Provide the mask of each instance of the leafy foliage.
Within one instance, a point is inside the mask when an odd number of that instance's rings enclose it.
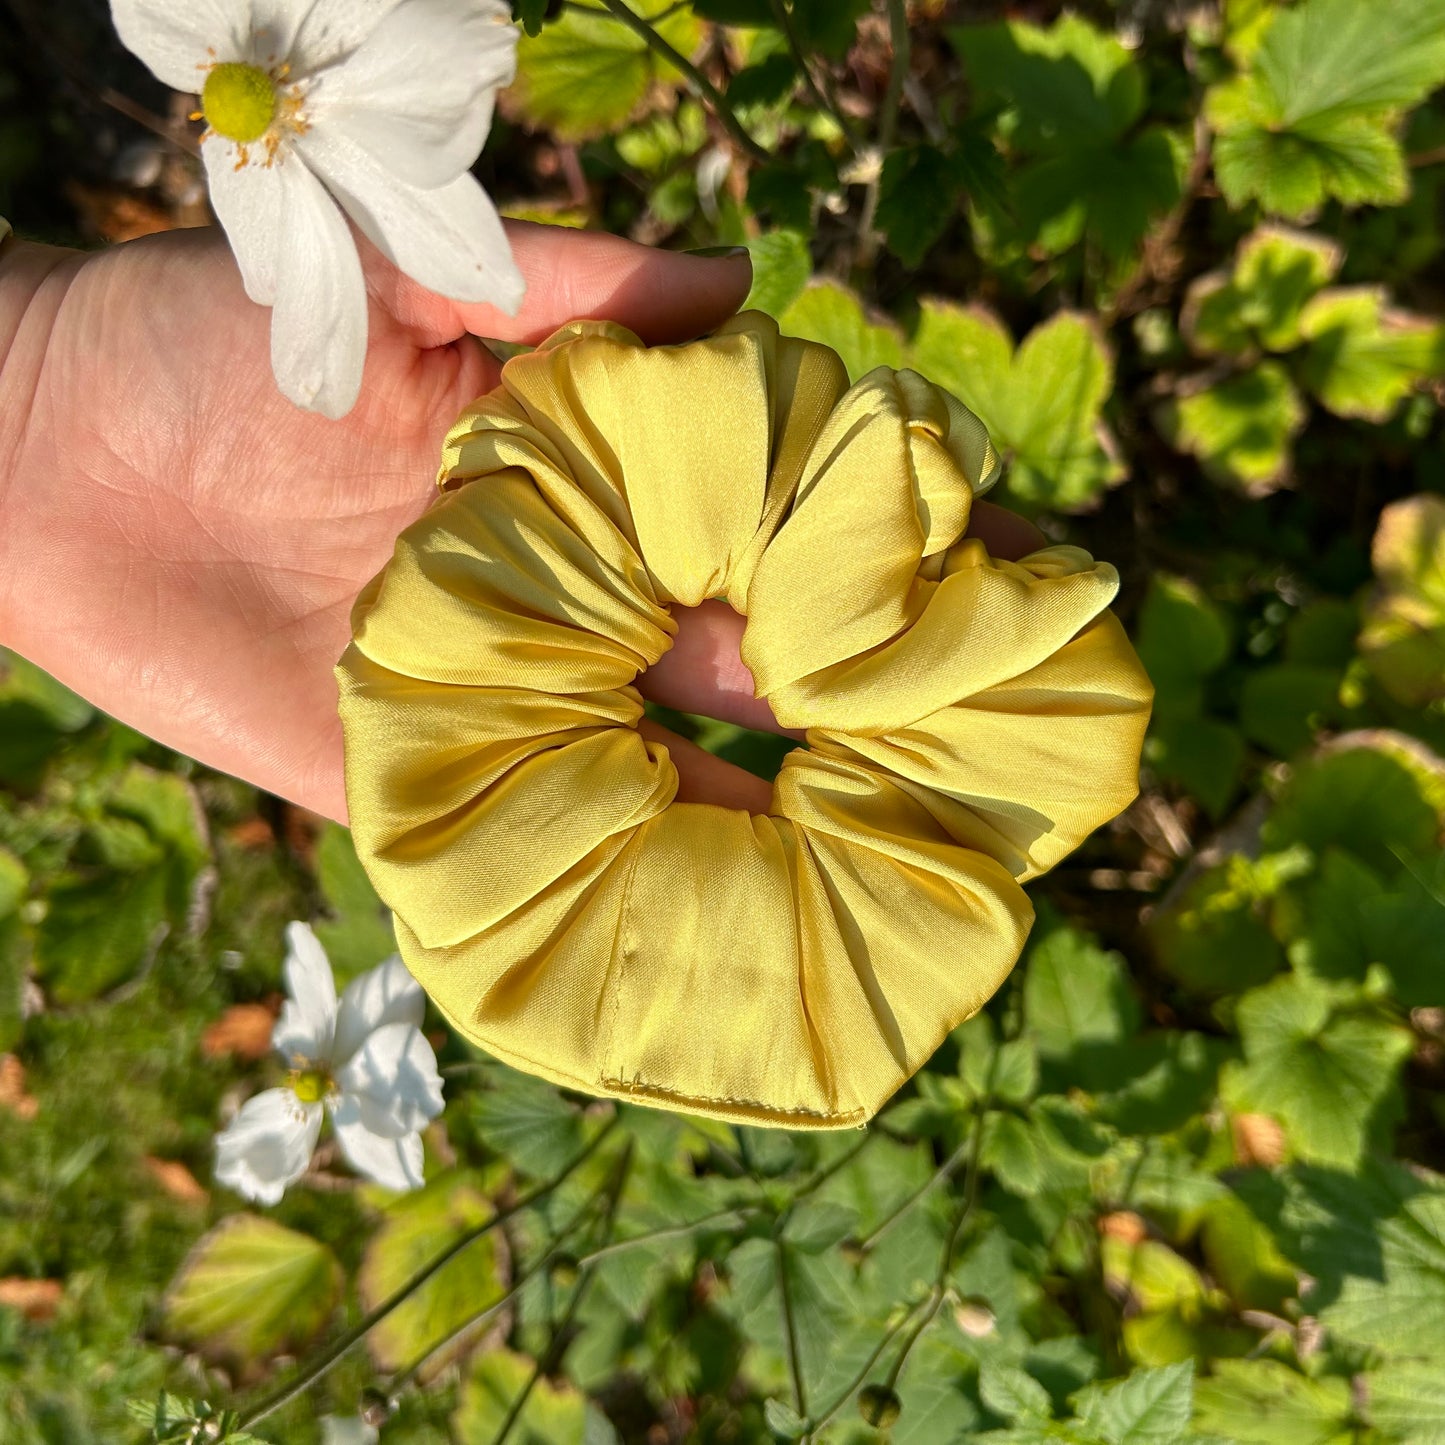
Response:
[[[1138,804],[1031,889],[1040,919],[1015,976],[862,1133],[789,1135],[596,1102],[488,1061],[431,1016],[449,1107],[426,1137],[426,1189],[401,1199],[356,1186],[328,1153],[274,1211],[249,1212],[209,1188],[215,1127],[237,1100],[278,1080],[267,1046],[288,919],[312,918],[343,982],[393,951],[391,928],[344,832],[148,744],[19,657],[0,655],[0,1437],[24,1445],[121,1439],[334,1442],[380,1427],[382,1444],[810,1439],[819,1445],[1252,1442],[1388,1445],[1445,1438],[1438,1372],[1445,1349],[1445,452],[1440,202],[1445,136],[1445,0],[1228,0],[1219,6],[866,4],[864,0],[626,0],[641,29],[600,1],[517,0],[520,66],[482,165],[506,212],[684,249],[747,248],[754,306],[838,350],[855,380],[880,365],[918,369],[983,417],[1007,466],[996,499],[1120,567],[1118,604],[1157,690]],[[164,213],[167,180],[108,194],[85,126],[45,105],[47,46],[0,46],[0,208],[64,239]],[[725,759],[770,777],[793,740],[673,714],[668,724]],[[130,82],[83,12],[55,6],[57,33],[119,95]]]

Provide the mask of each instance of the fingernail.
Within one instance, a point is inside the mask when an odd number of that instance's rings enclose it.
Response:
[[[750,255],[749,248],[743,245],[732,245],[728,246],[720,245],[686,250],[682,254],[703,258],[730,258]]]

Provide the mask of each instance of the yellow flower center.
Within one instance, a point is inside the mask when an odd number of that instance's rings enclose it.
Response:
[[[277,111],[277,91],[271,76],[259,68],[249,64],[229,62],[213,66],[207,76],[201,98],[202,112],[210,128],[218,134],[243,145],[260,139],[270,127]]]
[[[327,1072],[313,1069],[302,1071],[292,1071],[288,1080],[289,1086],[302,1103],[311,1104],[321,1102],[331,1090],[332,1080]]]

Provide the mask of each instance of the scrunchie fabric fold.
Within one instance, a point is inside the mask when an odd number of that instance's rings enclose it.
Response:
[[[504,367],[500,387],[465,411],[444,442],[440,500],[400,537],[393,559],[356,602],[352,643],[338,665],[351,823],[359,855],[394,918],[408,966],[460,1032],[509,1063],[575,1089],[751,1124],[833,1128],[865,1122],[1009,973],[1033,918],[1021,883],[1047,869],[1133,799],[1151,686],[1109,606],[1118,585],[1115,569],[1065,545],[1002,562],[965,534],[973,498],[993,482],[999,464],[981,422],[956,399],[912,372],[878,369],[851,387],[839,357],[747,312],[704,341],[651,349],[614,324],[576,323]],[[806,730],[807,746],[786,754],[767,815],[676,801],[677,774],[666,747],[641,737],[638,675],[668,651],[677,628],[668,609],[722,597],[747,618],[741,654],[782,725]]]

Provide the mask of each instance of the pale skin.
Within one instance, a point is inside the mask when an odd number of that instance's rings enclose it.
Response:
[[[747,258],[701,258],[654,250],[610,236],[512,222],[511,243],[529,288],[519,316],[442,299],[420,289],[363,246],[370,296],[370,341],[360,401],[340,423],[295,408],[277,392],[268,363],[269,312],[247,300],[224,237],[216,230],[167,233],[88,254],[13,242],[0,255],[0,639],[109,713],[170,747],[338,821],[346,818],[333,665],[349,639],[348,612],[358,591],[389,559],[396,535],[431,502],[441,435],[464,404],[497,384],[499,367],[474,336],[533,344],[576,316],[614,319],[652,343],[684,340],[713,328],[740,305],[751,280]],[[638,681],[645,695],[678,709],[781,732],[737,654],[743,621],[722,602],[679,611],[676,646]],[[646,721],[642,730],[672,747],[684,798],[767,812],[770,785]],[[1017,557],[1042,543],[1034,527],[1002,509],[979,502],[971,529],[996,555]]]

